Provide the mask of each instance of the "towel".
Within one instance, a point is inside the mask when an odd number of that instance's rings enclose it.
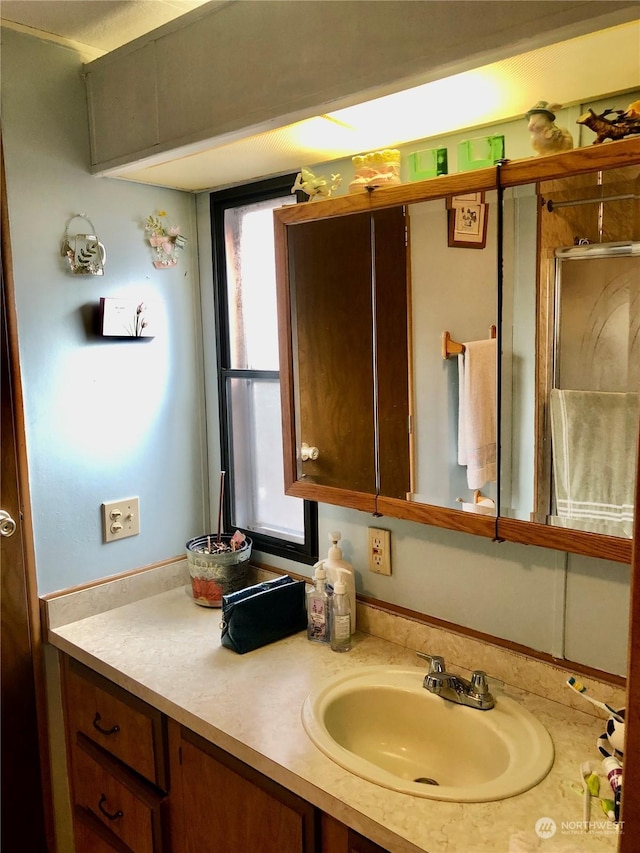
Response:
[[[458,464],[467,467],[467,481],[470,489],[481,489],[486,483],[496,481],[496,444],[497,426],[496,403],[496,339],[487,339],[464,344],[465,350],[458,358],[459,380],[458,451]]]
[[[553,389],[550,393],[550,409],[552,433],[552,450],[556,511],[561,524],[563,519],[572,519],[571,526],[577,526],[596,532],[608,532],[620,536],[631,535],[634,508],[635,464],[638,418],[638,393],[563,390]]]

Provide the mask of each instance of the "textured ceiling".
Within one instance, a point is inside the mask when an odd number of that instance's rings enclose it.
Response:
[[[98,53],[108,52],[204,4],[208,0],[1,0],[0,9],[1,19],[25,26],[88,46]]]

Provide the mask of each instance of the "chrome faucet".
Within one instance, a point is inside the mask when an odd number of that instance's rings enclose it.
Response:
[[[433,656],[418,652],[418,656],[428,661],[429,669],[422,686],[433,694],[440,696],[446,700],[481,710],[488,710],[494,707],[495,699],[489,691],[485,672],[478,670],[473,672],[470,681],[446,671],[444,658],[440,656]]]

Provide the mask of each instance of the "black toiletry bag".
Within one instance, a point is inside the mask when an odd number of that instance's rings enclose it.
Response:
[[[279,578],[254,585],[222,597],[222,625],[221,644],[241,654],[245,653],[305,629],[307,622],[305,598],[305,584],[303,580],[295,581],[287,575]]]

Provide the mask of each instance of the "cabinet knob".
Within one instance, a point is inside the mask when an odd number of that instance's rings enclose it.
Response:
[[[300,456],[302,461],[312,460],[317,460],[319,457],[319,452],[318,448],[313,446],[309,446],[307,443],[303,443],[301,446]]]
[[[4,537],[10,537],[15,533],[17,526],[15,521],[8,512],[4,510],[0,510],[0,535]]]

